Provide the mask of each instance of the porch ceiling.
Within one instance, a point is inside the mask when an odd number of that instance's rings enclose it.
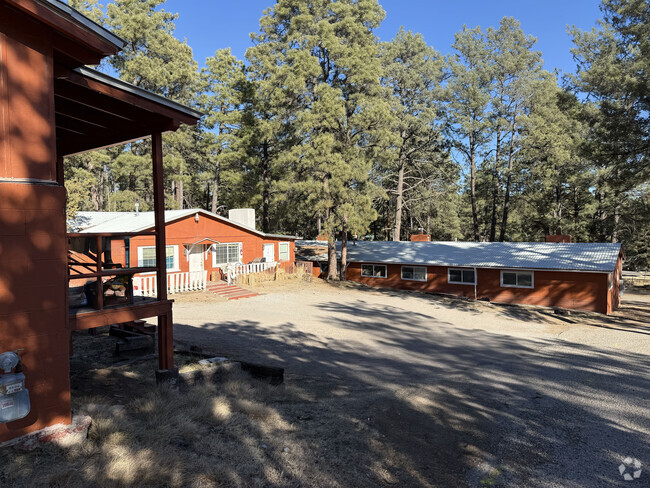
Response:
[[[55,72],[54,87],[57,155],[61,157],[144,138],[149,136],[154,132],[164,132],[176,130],[181,123],[195,125],[201,113],[129,84],[88,68],[80,68],[73,70],[58,66]]]

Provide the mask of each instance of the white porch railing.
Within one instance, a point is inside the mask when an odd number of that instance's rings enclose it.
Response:
[[[171,294],[189,291],[197,291],[206,289],[207,281],[207,270],[202,271],[169,273],[167,275],[167,283],[168,293]],[[133,292],[134,296],[138,296],[157,297],[157,286],[156,273],[149,275],[133,276]]]
[[[275,268],[278,264],[275,262],[258,262],[260,263],[240,264],[229,264],[222,268],[224,273],[225,274],[229,285],[237,278],[237,276],[263,272],[269,269]]]

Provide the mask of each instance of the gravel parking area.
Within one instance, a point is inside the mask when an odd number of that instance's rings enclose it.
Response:
[[[318,280],[312,283],[267,284],[259,297],[229,302],[178,301],[174,306],[175,338],[179,344],[196,346],[215,355],[285,367],[286,381],[302,391],[306,416],[338,419],[340,445],[310,439],[313,459],[328,458],[324,450],[352,447],[349,461],[332,482],[344,486],[351,470],[367,470],[370,487],[377,480],[370,473],[382,472],[381,483],[403,486],[504,486],[566,487],[649,486],[650,475],[650,302],[647,295],[626,295],[632,314],[608,318],[592,314],[558,316],[547,310],[507,306],[397,291],[378,291],[354,285],[329,285]],[[626,483],[618,467],[628,455],[644,463],[640,478]]]

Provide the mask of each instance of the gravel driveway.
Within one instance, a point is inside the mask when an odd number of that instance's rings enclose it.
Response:
[[[602,320],[592,315],[557,317],[547,311],[502,306],[402,292],[371,290],[357,286],[335,286],[319,282],[272,287],[259,297],[229,302],[178,301],[174,306],[175,340],[217,355],[284,367],[286,380],[303,389],[306,403],[330,402],[351,425],[363,421],[379,433],[377,439],[363,438],[363,431],[351,429],[349,435],[363,449],[369,449],[386,474],[385,483],[405,486],[500,486],[569,487],[650,486],[650,325],[617,318]],[[619,464],[629,455],[644,463],[641,477],[627,483],[619,473]],[[338,480],[345,487],[345,469],[376,469],[351,459]],[[646,297],[631,297],[642,315],[650,308]]]

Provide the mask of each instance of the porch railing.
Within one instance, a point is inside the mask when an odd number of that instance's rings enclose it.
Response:
[[[258,262],[260,263],[238,264],[230,264],[223,268],[223,271],[229,285],[239,276],[243,275],[244,276],[250,274],[263,272],[270,269],[274,269],[278,264],[274,262]]]
[[[207,270],[201,271],[187,272],[167,273],[167,290],[169,294],[191,291],[198,291],[206,289],[207,281]],[[152,297],[157,296],[157,285],[156,274],[151,275],[139,276],[133,276],[133,292],[135,296],[143,296]]]

